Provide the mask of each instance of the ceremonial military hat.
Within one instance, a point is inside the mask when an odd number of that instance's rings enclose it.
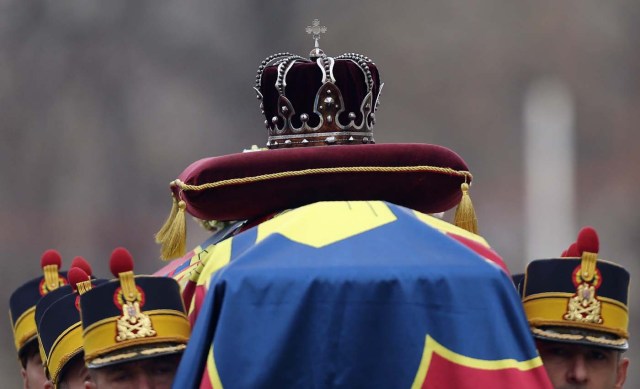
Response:
[[[204,221],[257,220],[281,211],[321,201],[345,201],[382,200],[427,213],[440,213],[460,204],[456,217],[456,224],[475,233],[477,229],[475,218],[467,192],[472,176],[465,162],[454,152],[444,147],[427,144],[376,144],[373,133],[383,85],[376,64],[368,57],[353,52],[330,57],[319,46],[320,34],[327,30],[316,19],[306,32],[313,35],[315,46],[306,58],[292,53],[279,53],[268,56],[258,67],[254,86],[267,134],[266,148],[243,153],[202,159],[190,165],[170,185],[174,205],[169,217],[156,236],[156,241],[162,245],[162,256],[166,259],[177,257],[185,253],[185,211]]]
[[[60,288],[44,297],[36,307],[36,317],[41,350],[44,356],[43,360],[46,374],[56,387],[64,375],[65,368],[78,358],[82,358],[82,329],[79,308],[79,296],[92,288],[107,281],[105,280],[91,279],[90,275],[85,270],[91,270],[86,261],[82,264],[74,260],[75,264],[82,266],[69,268],[68,275],[69,285]]]
[[[534,337],[544,340],[583,344],[621,350],[628,349],[628,311],[629,273],[621,266],[612,262],[598,258],[599,242],[596,231],[590,227],[585,227],[580,231],[577,241],[559,258],[539,259],[533,261],[527,266],[522,290],[523,304]]]
[[[27,282],[18,288],[11,294],[9,302],[10,310],[10,316],[16,349],[21,358],[26,345],[37,339],[37,331],[35,317],[35,309],[36,305],[41,298],[50,292],[55,290],[67,283],[66,276],[66,272],[60,272],[62,262],[60,254],[54,250],[46,250],[41,258],[41,264],[43,271],[43,276],[35,278]]]
[[[113,251],[110,261],[110,270],[116,278],[88,291],[80,296],[80,302],[83,332],[83,343],[86,363],[89,368],[97,368],[135,360],[182,352],[185,348],[190,334],[190,326],[187,318],[178,283],[171,278],[133,275],[133,259],[126,249],[118,248]]]
[[[91,278],[93,273],[91,266],[83,257],[77,256],[72,260],[71,265],[67,273],[67,280],[68,284],[66,284],[53,291],[52,291],[41,298],[36,305],[35,310],[35,318],[36,326],[38,326],[45,311],[51,304],[60,298],[74,291],[74,286],[70,282],[69,276],[69,271],[74,268],[79,268]],[[45,361],[44,356],[43,357],[42,361]]]

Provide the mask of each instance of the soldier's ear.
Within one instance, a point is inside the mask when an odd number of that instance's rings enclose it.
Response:
[[[84,382],[84,388],[87,389],[96,389],[97,387],[95,383],[92,381],[88,380]]]
[[[48,381],[45,381],[44,385],[44,389],[55,389],[54,385],[53,384],[50,380],[46,380]]]
[[[27,389],[29,388],[28,381],[25,368],[21,368],[21,374],[23,382],[23,389]]]
[[[627,374],[627,370],[629,363],[629,359],[627,358],[621,358],[618,364],[616,380],[615,386],[613,386],[617,389],[619,389],[623,388],[623,386],[626,380]]]

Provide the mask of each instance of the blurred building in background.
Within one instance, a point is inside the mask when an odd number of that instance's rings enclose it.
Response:
[[[471,194],[479,218],[480,232],[504,258],[513,272],[522,271],[528,259],[558,256],[575,237],[581,225],[595,225],[601,237],[601,256],[625,265],[632,274],[632,297],[640,292],[640,207],[637,200],[640,196],[640,44],[640,2],[628,0],[609,2],[590,0],[560,2],[547,0],[517,2],[494,0],[482,2],[430,1],[271,2],[267,1],[69,1],[7,0],[0,2],[0,200],[0,294],[6,302],[11,291],[24,281],[38,274],[40,254],[49,247],[62,251],[67,265],[76,254],[90,259],[98,275],[106,276],[109,252],[119,244],[130,248],[143,272],[152,272],[162,266],[153,236],[170,210],[168,185],[188,164],[200,158],[233,153],[266,141],[266,133],[252,87],[258,63],[274,52],[289,51],[305,56],[314,44],[304,30],[315,17],[329,28],[320,45],[330,55],[357,51],[375,60],[385,84],[375,130],[377,142],[416,142],[440,144],[455,150],[467,161],[475,178]],[[528,148],[526,143],[534,134],[527,105],[538,84],[553,79],[569,99],[567,116],[568,136],[558,134],[559,143]],[[19,385],[18,365],[12,352],[9,323],[5,320],[1,339],[0,374],[9,387]],[[548,187],[539,210],[548,215],[546,235],[533,236],[530,205],[532,183]],[[640,302],[631,298],[631,362],[640,360],[637,333],[640,323]],[[191,222],[188,245],[195,246],[208,235]],[[552,174],[545,180],[526,178],[531,168],[541,171],[563,170],[566,174]],[[640,387],[640,374],[632,369],[627,387]],[[558,210],[557,194],[565,199],[566,212]],[[555,241],[540,245],[540,236],[557,236]]]

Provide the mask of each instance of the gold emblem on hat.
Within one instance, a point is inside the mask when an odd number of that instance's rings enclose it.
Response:
[[[597,253],[583,252],[581,265],[577,266],[572,275],[572,280],[576,288],[576,293],[569,299],[566,312],[563,316],[564,320],[596,324],[602,324],[603,320],[601,316],[601,302],[597,299],[596,292],[602,281],[602,277],[599,271],[596,267]]]
[[[581,283],[578,287],[574,296],[569,299],[567,312],[563,316],[564,320],[583,322],[587,323],[602,324],[603,320],[601,317],[601,302],[596,298],[595,287],[587,283]]]
[[[67,283],[66,279],[62,276],[60,276],[56,273],[54,278],[50,276],[47,279],[46,277],[42,279],[39,285],[39,292],[41,296],[43,296],[54,290],[55,290],[59,287],[66,285]],[[45,277],[47,274],[45,269],[45,271]]]
[[[121,286],[116,292],[114,296],[114,302],[122,308],[122,316],[119,317],[116,324],[117,328],[116,342],[120,342],[128,340],[155,336],[156,332],[153,327],[150,317],[140,310],[144,304],[144,292],[138,287],[135,284],[132,271],[128,271],[119,274]]]
[[[140,305],[138,301],[132,303],[128,302],[122,308],[123,315],[117,320],[117,332],[116,341],[119,342],[132,339],[155,336],[156,332],[153,328],[150,317],[140,311]]]

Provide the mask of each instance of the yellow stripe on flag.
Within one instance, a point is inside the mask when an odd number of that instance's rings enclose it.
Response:
[[[215,272],[224,266],[229,263],[231,256],[232,238],[228,238],[215,245],[209,246],[207,254],[201,255],[201,259],[205,264],[205,265],[198,279],[197,285],[205,285],[208,290],[211,277]]]
[[[490,247],[486,240],[480,236],[437,218],[417,211],[413,211],[413,214],[422,222],[444,233],[449,233],[454,234],[473,241],[478,243],[488,248]]]
[[[259,225],[256,243],[260,242],[272,234],[280,234],[297,243],[319,248],[345,239],[395,221],[396,217],[385,203],[380,201],[337,201],[335,202],[319,202],[290,211]],[[302,224],[313,222],[314,229],[299,228]]]
[[[425,380],[433,354],[436,354],[449,361],[462,366],[484,370],[516,369],[520,371],[527,371],[542,366],[542,361],[539,356],[525,361],[518,361],[514,359],[490,360],[477,359],[459,354],[451,350],[440,344],[434,339],[427,334],[423,354],[416,377],[412,385],[412,389],[420,389]]]
[[[212,388],[217,389],[223,389],[218,373],[215,363],[213,345],[209,351],[207,359],[207,364],[206,366],[208,375],[211,382]]]

